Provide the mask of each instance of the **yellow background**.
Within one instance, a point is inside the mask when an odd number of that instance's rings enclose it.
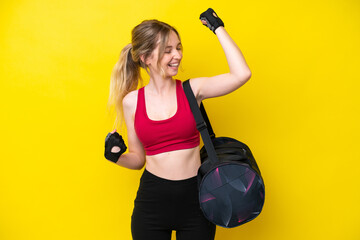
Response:
[[[179,29],[184,47],[183,71],[178,74],[179,79],[220,74],[228,70],[226,60],[216,36],[203,26],[198,19],[199,15],[209,7],[214,8],[225,24],[227,30],[240,47],[252,72],[252,78],[246,85],[230,95],[204,101],[217,136],[232,136],[248,144],[252,150],[259,165],[266,185],[266,199],[263,211],[258,218],[240,227],[232,229],[217,228],[217,239],[278,239],[360,239],[359,221],[360,209],[359,97],[360,75],[360,4],[357,0],[251,1],[189,1],[159,0],[115,1],[111,0],[87,1],[66,0],[60,1],[23,0],[19,1],[1,1],[0,6],[1,155],[0,168],[0,240],[81,239],[131,239],[130,218],[141,172],[122,168],[106,160],[103,156],[105,135],[113,128],[113,120],[106,111],[110,74],[122,48],[130,42],[130,30],[144,19],[155,18],[169,23]]]

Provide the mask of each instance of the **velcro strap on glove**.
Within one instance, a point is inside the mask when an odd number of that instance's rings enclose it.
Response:
[[[218,27],[223,26],[224,28],[224,24],[222,20],[220,19],[212,8],[209,8],[207,11],[203,12],[200,16],[200,20],[205,20],[207,24],[206,25],[204,24],[206,26],[215,34],[215,31]]]

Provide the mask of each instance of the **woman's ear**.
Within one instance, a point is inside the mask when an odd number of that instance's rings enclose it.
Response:
[[[145,64],[143,65],[147,65],[146,66],[150,64],[149,62],[151,62],[149,60],[151,59],[151,55],[150,57],[146,57],[146,59],[144,55],[141,55],[140,58],[141,62]]]
[[[141,62],[143,62],[146,66],[151,65],[151,62],[153,58],[153,54],[149,55],[151,56],[147,56],[145,59],[145,55],[141,55],[140,58]]]
[[[140,57],[140,61],[143,63],[145,63],[144,56],[145,55],[141,55]]]

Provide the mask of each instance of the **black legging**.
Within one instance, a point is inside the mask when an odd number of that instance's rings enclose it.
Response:
[[[140,181],[140,184],[135,201],[135,206],[133,212],[131,225],[132,235],[134,240],[167,240],[171,239],[172,230],[176,231],[177,240],[213,240],[215,236],[215,232],[216,228],[214,224],[210,223],[203,215],[199,205],[198,198],[197,180],[196,176],[185,180],[168,180],[156,176],[145,169]]]

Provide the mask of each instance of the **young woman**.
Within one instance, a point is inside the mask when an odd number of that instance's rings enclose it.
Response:
[[[215,225],[211,223],[203,216],[198,202],[197,171],[201,164],[199,150],[200,137],[180,80],[174,79],[182,59],[182,46],[179,35],[175,28],[163,22],[155,20],[147,20],[135,27],[132,32],[132,43],[128,45],[122,50],[119,61],[115,66],[112,74],[110,95],[109,102],[114,101],[119,114],[122,111],[127,129],[129,152],[124,153],[127,148],[121,136],[115,130],[107,135],[105,142],[105,158],[121,166],[132,169],[142,169],[146,163],[135,202],[131,226],[133,239],[160,240],[170,239],[172,230],[176,230],[177,240],[210,240],[215,238]],[[251,72],[240,50],[224,28],[222,21],[210,7],[209,9],[200,15],[201,22],[212,30],[216,35],[225,53],[230,72],[216,76],[190,79],[190,84],[199,104],[204,99],[225,95],[239,88],[251,77]],[[136,91],[140,77],[140,67],[145,68],[150,77],[149,83]]]

